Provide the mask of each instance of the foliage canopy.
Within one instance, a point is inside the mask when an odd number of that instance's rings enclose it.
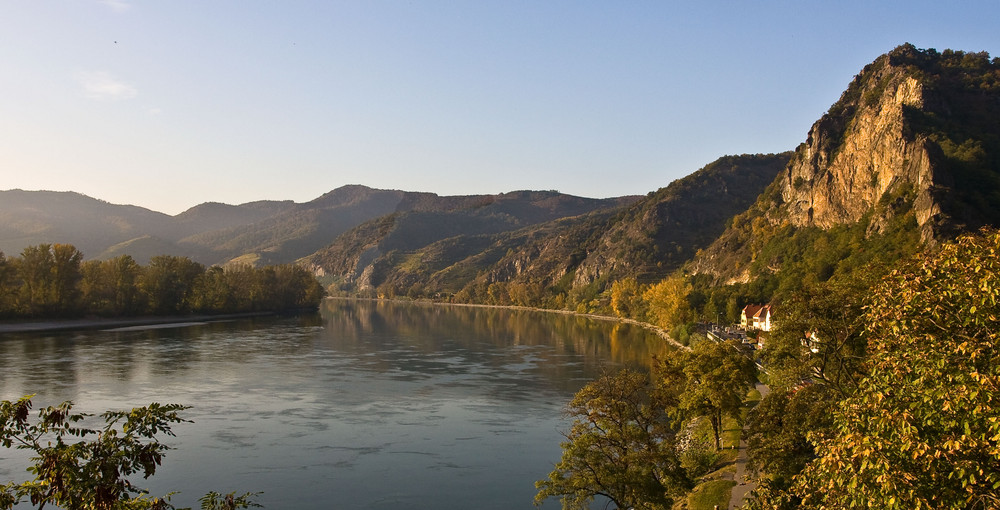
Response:
[[[619,508],[670,509],[675,497],[684,494],[691,484],[681,466],[674,442],[678,423],[665,404],[657,400],[648,375],[630,370],[624,370],[616,374],[604,376],[581,389],[569,404],[568,413],[576,418],[563,444],[563,456],[547,479],[537,482],[536,505],[550,497],[560,497],[564,509],[587,509],[595,497],[604,497]]]
[[[148,265],[141,266],[127,254],[107,260],[84,260],[81,251],[68,244],[42,244],[25,248],[20,257],[7,258],[0,252],[0,317],[62,318],[81,315],[128,316],[143,314],[172,315],[191,313],[228,313],[290,310],[317,306],[324,295],[324,291],[312,273],[300,266],[291,264],[257,267],[236,264],[224,267],[215,266],[208,268],[186,257],[163,255],[152,257]]]
[[[869,372],[855,394],[843,401],[834,416],[834,435],[818,444],[819,457],[804,470],[794,491],[811,507],[948,508],[996,508],[1000,503],[1000,351],[1000,256],[1000,232],[990,232],[977,236],[966,236],[905,268],[893,272],[875,291],[866,319],[870,336]]]
[[[34,453],[28,472],[34,475],[33,479],[20,483],[11,481],[0,487],[0,508],[10,509],[25,500],[40,509],[50,504],[69,510],[133,510],[137,509],[166,510],[175,508],[169,503],[170,496],[149,498],[148,492],[133,482],[134,476],[151,477],[161,464],[164,454],[171,448],[157,440],[157,434],[174,435],[170,426],[186,421],[179,415],[188,406],[156,403],[126,411],[108,411],[100,415],[106,423],[100,428],[90,428],[81,424],[94,415],[73,412],[71,401],[41,409],[35,422],[30,421],[31,395],[15,401],[0,401],[0,446],[28,450]],[[258,506],[252,500],[252,492],[239,496],[234,493],[223,495],[212,492],[201,499],[203,510],[225,510]]]

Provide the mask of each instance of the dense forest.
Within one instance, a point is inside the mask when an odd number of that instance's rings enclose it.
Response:
[[[610,499],[617,508],[674,508],[710,470],[720,467],[719,424],[726,415],[745,426],[750,466],[761,478],[746,507],[753,509],[822,509],[826,508],[947,509],[999,508],[1000,502],[1000,332],[996,329],[1000,308],[1000,231],[990,230],[966,236],[900,261],[881,274],[859,272],[800,289],[784,302],[780,319],[757,358],[764,370],[758,373],[736,344],[696,340],[691,351],[660,362],[650,375],[626,371],[594,381],[578,393],[568,410],[576,419],[563,446],[563,457],[547,480],[538,481],[539,501],[558,496],[566,508],[584,509],[596,498]],[[709,420],[714,430],[714,456],[705,465],[706,446],[691,442],[690,429],[699,420]],[[769,385],[771,391],[744,415],[739,410],[755,376]]]
[[[60,318],[89,316],[114,317],[144,315],[177,315],[191,313],[230,313],[291,310],[318,306],[325,292],[310,272],[296,265],[279,265],[256,268],[247,265],[217,266],[207,267],[186,257],[168,255],[154,256],[146,266],[139,265],[128,254],[105,260],[84,260],[83,254],[71,244],[41,244],[25,248],[19,257],[8,257],[0,253],[0,318]]]

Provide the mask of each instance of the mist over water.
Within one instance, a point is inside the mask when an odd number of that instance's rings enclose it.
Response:
[[[183,415],[194,422],[175,426],[176,437],[160,438],[171,447],[155,477],[143,481],[154,496],[181,490],[172,500],[175,505],[198,507],[197,498],[209,491],[264,491],[257,501],[270,509],[385,508],[432,509],[453,508],[506,509],[531,508],[535,481],[545,477],[560,456],[561,431],[569,427],[563,408],[577,390],[605,370],[627,365],[647,365],[652,354],[669,351],[661,339],[635,326],[549,313],[470,307],[328,299],[318,314],[184,325],[179,327],[0,336],[0,400],[35,393],[35,409],[72,399],[77,411],[97,413],[158,402],[191,405]],[[0,449],[0,480],[25,480],[23,453]],[[558,501],[550,501],[545,508],[559,508]]]

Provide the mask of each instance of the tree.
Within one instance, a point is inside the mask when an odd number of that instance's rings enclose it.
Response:
[[[17,264],[17,272],[21,280],[20,307],[25,314],[32,315],[63,315],[75,311],[79,295],[77,285],[81,277],[80,268],[83,256],[74,246],[66,244],[42,244],[35,246],[29,246],[24,249]]]
[[[51,280],[52,302],[57,312],[63,314],[75,311],[78,305],[79,293],[78,284],[82,276],[80,267],[83,259],[83,254],[71,244],[53,244],[51,249],[53,262]]]
[[[741,345],[735,341],[717,342],[704,339],[694,344],[692,351],[678,352],[675,356],[658,361],[658,373],[663,377],[670,376],[679,396],[679,409],[688,417],[703,416],[708,418],[713,428],[716,450],[721,449],[722,419],[727,416],[735,418],[742,423],[741,410],[744,398],[756,380],[756,367],[753,361],[742,349]]]
[[[880,264],[869,264],[867,269],[854,271],[846,277],[835,278],[819,284],[806,285],[780,304],[780,319],[766,339],[761,357],[767,369],[771,392],[748,414],[747,439],[748,468],[766,476],[767,482],[754,492],[755,508],[792,508],[801,503],[799,498],[788,491],[795,476],[816,457],[815,444],[809,437],[818,438],[829,434],[833,427],[832,414],[840,401],[853,393],[865,373],[866,347],[864,307],[876,282],[885,272]]]
[[[615,281],[611,287],[611,305],[612,309],[617,316],[625,318],[642,319],[646,313],[642,297],[642,290],[635,277],[629,277]]]
[[[748,414],[746,432],[748,468],[760,474],[766,473],[773,480],[775,488],[788,488],[794,476],[816,457],[814,444],[808,440],[808,434],[829,430],[832,426],[832,412],[838,400],[829,386],[820,384],[810,384],[793,391],[772,391],[759,402]]]
[[[688,301],[688,296],[692,289],[691,284],[678,274],[665,279],[646,290],[643,297],[648,307],[651,321],[657,325],[666,329],[687,323],[690,319],[690,307]]]
[[[66,402],[40,410],[36,423],[30,421],[31,395],[15,401],[0,401],[0,445],[33,451],[34,464],[27,470],[35,475],[32,480],[19,483],[10,482],[0,487],[0,508],[10,509],[25,499],[40,509],[50,504],[69,510],[173,509],[168,498],[149,497],[147,491],[136,486],[130,478],[141,473],[145,479],[154,474],[168,448],[155,437],[161,433],[173,436],[170,425],[185,421],[178,414],[188,407],[176,404],[152,404],[127,411],[109,411],[101,414],[106,424],[98,429],[85,428],[78,423],[93,415],[72,412],[72,403]],[[250,500],[252,494],[222,496],[214,492],[202,498],[202,509],[231,509],[258,506]],[[72,443],[72,437],[81,439]]]
[[[186,312],[190,309],[192,292],[194,288],[196,280],[205,270],[204,266],[186,257],[160,255],[152,258],[141,277],[141,286],[148,296],[150,309],[152,313],[169,315]]]
[[[657,399],[648,375],[631,370],[624,370],[616,374],[604,376],[581,389],[569,405],[568,412],[576,418],[564,442],[562,458],[548,478],[537,482],[536,506],[549,497],[560,497],[564,509],[587,509],[596,496],[606,498],[618,508],[670,509],[674,499],[689,488],[690,482],[679,460],[674,441],[678,423],[670,409]]]
[[[144,305],[138,284],[142,269],[130,255],[121,255],[112,259],[101,261],[86,261],[81,268],[83,276],[81,284],[83,300],[88,311],[94,313],[117,316],[132,315],[140,312]]]
[[[23,314],[32,315],[45,312],[50,305],[49,290],[51,272],[53,263],[50,245],[46,244],[25,247],[17,261],[17,273],[20,279],[19,308]]]
[[[237,295],[230,286],[228,277],[225,270],[219,266],[212,266],[197,278],[192,294],[191,305],[194,311],[209,313],[232,312],[237,311]]]
[[[767,338],[761,355],[770,377],[770,386],[780,392],[791,390],[804,381],[812,381],[829,386],[841,398],[852,394],[864,372],[863,366],[866,350],[864,331],[863,308],[879,273],[856,272],[849,280],[831,281],[804,287],[780,305],[781,319]]]
[[[1000,404],[1000,256],[1000,232],[990,231],[978,236],[966,236],[900,270],[894,271],[875,291],[867,316],[870,356],[868,376],[862,380],[856,393],[842,402],[834,416],[834,432],[831,438],[817,438],[819,457],[803,471],[794,490],[812,507],[875,507],[892,509],[947,508],[1000,508]]]
[[[311,272],[301,266],[293,264],[284,264],[265,268],[274,276],[267,279],[272,283],[268,286],[269,296],[269,307],[275,310],[314,307],[318,305],[325,295],[325,291]]]
[[[13,261],[0,252],[0,317],[10,316],[16,314],[16,302],[15,297],[17,293],[17,288],[15,280],[16,271],[16,267]]]

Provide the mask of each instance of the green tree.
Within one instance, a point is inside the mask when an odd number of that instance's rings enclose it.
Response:
[[[852,394],[864,372],[863,365],[866,353],[863,308],[879,273],[857,273],[849,279],[806,286],[780,305],[780,318],[766,340],[760,355],[768,369],[772,390],[787,391],[808,380],[829,386],[842,398]]]
[[[15,261],[8,258],[0,251],[0,317],[11,316],[16,315],[16,296],[18,291],[18,287],[16,279],[16,268]]]
[[[798,496],[788,492],[794,478],[816,455],[814,442],[809,439],[829,434],[833,426],[832,413],[842,399],[853,394],[865,373],[866,347],[864,308],[878,279],[885,272],[879,264],[869,263],[866,269],[855,270],[845,277],[834,278],[822,283],[803,286],[780,305],[780,319],[766,338],[761,357],[767,369],[771,392],[748,414],[747,439],[748,467],[767,478],[767,483],[754,493],[756,508],[791,508],[800,503]]]
[[[274,304],[271,309],[282,310],[313,307],[318,305],[325,295],[325,291],[312,273],[302,266],[291,264],[273,266],[269,269],[273,274],[272,283],[269,288],[271,299]]]
[[[17,264],[17,273],[21,280],[19,306],[22,312],[28,315],[64,315],[76,311],[79,296],[78,285],[81,275],[80,268],[83,256],[74,246],[66,244],[40,244],[40,245],[25,247]]]
[[[199,276],[195,283],[192,293],[191,303],[193,310],[206,313],[216,313],[233,312],[237,310],[237,297],[229,285],[229,279],[221,266],[212,266]]]
[[[253,501],[253,497],[260,494],[249,492],[239,495],[233,492],[224,495],[213,491],[198,499],[200,501],[202,510],[234,510],[242,508],[259,508],[263,507]]]
[[[965,236],[904,269],[893,272],[874,292],[872,304],[865,317],[869,325],[869,375],[862,380],[856,393],[842,402],[835,414],[832,438],[818,438],[817,458],[800,475],[795,491],[807,504],[818,508],[873,507],[893,509],[946,508],[1000,508],[1000,404],[1000,264],[1000,234],[994,231],[978,236]]]
[[[569,405],[568,412],[576,418],[564,441],[562,458],[548,478],[537,482],[536,505],[551,497],[560,497],[563,509],[587,509],[595,498],[605,498],[617,508],[669,509],[676,497],[685,493],[691,484],[680,464],[674,440],[678,423],[670,408],[658,399],[648,375],[630,370],[624,370],[616,374],[604,376],[581,389]]]
[[[683,374],[683,386],[680,392],[679,408],[688,417],[703,416],[708,418],[712,426],[716,450],[721,450],[722,419],[727,416],[737,419],[742,424],[741,411],[746,394],[756,381],[756,365],[739,343],[734,341],[720,342],[711,341],[706,339],[695,343],[691,351],[678,353],[675,357],[663,360],[659,373],[666,374],[679,372]]]
[[[749,413],[745,433],[747,444],[748,468],[760,474],[766,474],[773,480],[775,488],[788,488],[794,476],[816,457],[814,444],[808,440],[809,434],[829,430],[832,426],[832,412],[838,401],[834,390],[827,385],[810,384],[793,391],[773,391],[763,398]]]
[[[72,245],[56,243],[51,248],[53,261],[51,282],[52,301],[57,313],[64,314],[73,312],[77,310],[80,294],[78,286],[82,276],[81,265],[84,255]]]
[[[156,439],[158,434],[172,435],[171,425],[185,421],[178,414],[188,407],[176,404],[152,404],[127,411],[109,411],[102,414],[105,425],[97,430],[79,425],[92,414],[73,413],[70,401],[40,410],[34,424],[29,418],[32,403],[29,395],[16,401],[0,401],[0,446],[28,450],[34,453],[33,464],[27,469],[35,478],[24,482],[10,482],[0,487],[0,508],[10,509],[25,500],[40,509],[49,504],[70,510],[174,509],[168,498],[149,497],[147,491],[135,485],[131,479],[140,474],[145,478],[154,475],[169,447]],[[214,492],[202,498],[202,508],[221,510],[258,506],[249,499],[253,494],[221,496]]]
[[[93,313],[116,316],[133,315],[142,311],[144,304],[139,287],[139,280],[142,270],[141,266],[129,255],[123,255],[104,261],[86,261],[81,268],[82,275],[81,288],[86,309]]]
[[[53,262],[50,244],[24,247],[16,264],[17,274],[20,280],[20,291],[18,301],[18,308],[22,314],[31,315],[41,314],[50,308],[50,295],[49,288]]]
[[[245,264],[228,265],[223,272],[226,290],[230,293],[230,299],[234,307],[233,311],[245,312],[266,309],[273,309],[273,303],[269,302],[270,295],[273,291],[274,277],[272,268],[258,268]]]
[[[205,270],[204,266],[185,257],[165,255],[153,257],[140,278],[141,286],[148,297],[150,312],[158,314],[171,315],[188,311],[191,305],[191,299],[196,280]]]

